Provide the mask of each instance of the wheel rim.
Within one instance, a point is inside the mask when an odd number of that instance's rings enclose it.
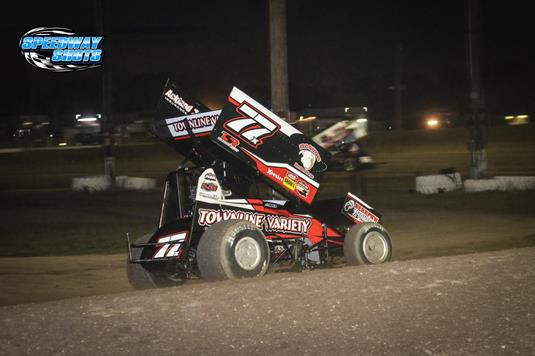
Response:
[[[366,258],[370,263],[375,264],[383,262],[386,260],[389,250],[388,243],[384,235],[379,232],[373,231],[366,235],[363,241],[363,252]]]
[[[262,255],[260,246],[257,241],[253,238],[248,236],[244,236],[237,242],[234,251],[235,259],[238,265],[243,269],[249,271],[255,269],[259,264],[261,260]]]

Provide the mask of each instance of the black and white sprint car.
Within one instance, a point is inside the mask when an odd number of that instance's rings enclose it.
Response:
[[[329,166],[330,154],[316,143],[237,88],[233,88],[223,109],[212,111],[188,95],[169,79],[158,104],[152,130],[157,137],[168,144],[185,158],[178,169],[168,174],[165,184],[159,224],[155,232],[132,241],[127,233],[128,249],[127,275],[131,284],[137,288],[168,286],[182,283],[191,278],[218,280],[261,276],[269,271],[289,269],[297,270],[327,265],[337,256],[344,257],[348,264],[376,264],[390,261],[392,251],[390,235],[381,224],[381,214],[352,193],[337,201],[315,201],[323,174]]]

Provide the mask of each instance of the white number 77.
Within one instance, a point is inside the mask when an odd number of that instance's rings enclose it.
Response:
[[[178,256],[180,246],[181,246],[185,239],[187,235],[187,231],[184,231],[171,235],[159,238],[157,242],[163,244],[158,250],[152,258],[156,258],[171,257]]]

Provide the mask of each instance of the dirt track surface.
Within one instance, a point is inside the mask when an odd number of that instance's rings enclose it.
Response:
[[[282,273],[269,275],[259,279],[186,285],[182,287],[79,298],[43,303],[0,307],[1,354],[147,354],[151,353],[204,354],[287,354],[438,355],[526,355],[535,353],[535,308],[532,303],[535,292],[535,247],[503,251],[397,262],[376,266],[348,267],[299,273]]]
[[[81,296],[88,296],[121,292],[133,290],[126,278],[125,266],[126,254],[111,255],[56,256],[50,257],[30,257],[0,258],[0,282],[2,289],[0,296],[0,305],[5,305],[56,300]]]

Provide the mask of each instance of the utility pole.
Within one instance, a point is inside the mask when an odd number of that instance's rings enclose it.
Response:
[[[115,158],[113,154],[113,142],[112,93],[112,78],[111,41],[110,35],[111,21],[110,10],[111,2],[104,0],[100,0],[96,2],[97,6],[96,12],[97,18],[97,26],[100,34],[104,36],[103,44],[104,54],[101,74],[101,95],[102,115],[101,128],[103,137],[104,151],[104,174],[110,180],[112,187],[115,186]]]
[[[285,120],[289,121],[289,107],[288,84],[287,61],[287,47],[286,24],[286,0],[269,0],[270,42],[271,94],[271,107],[272,111]]]
[[[471,109],[469,123],[470,132],[469,139],[470,161],[469,173],[470,179],[479,179],[485,176],[487,168],[487,157],[485,147],[485,123],[486,119],[484,99],[482,94],[479,61],[480,62],[479,34],[480,30],[479,0],[465,0],[465,18],[468,76],[470,84],[470,103]]]
[[[400,43],[399,47],[398,58],[398,62],[396,74],[395,97],[395,116],[394,127],[396,130],[400,130],[404,128],[403,113],[403,91],[405,87],[403,83],[403,44]]]

